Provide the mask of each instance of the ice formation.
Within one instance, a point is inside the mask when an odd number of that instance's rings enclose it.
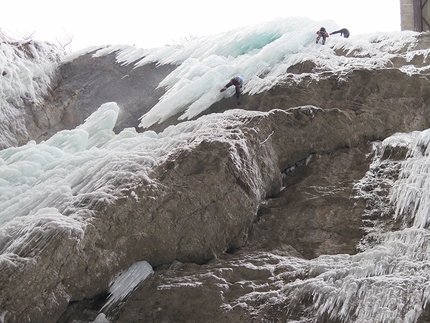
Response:
[[[148,170],[166,157],[173,150],[211,133],[213,129],[208,127],[215,117],[207,116],[192,122],[184,122],[159,134],[151,131],[138,133],[133,129],[126,129],[117,135],[112,132],[118,113],[118,106],[113,102],[102,105],[82,126],[70,131],[62,131],[42,143],[29,142],[24,146],[0,150],[0,234],[1,257],[7,261],[8,253],[18,253],[34,235],[51,234],[55,229],[66,230],[78,240],[84,235],[85,219],[68,216],[76,200],[82,197],[113,199],[121,188],[133,189],[133,182],[151,182],[147,175]],[[315,32],[323,24],[328,30],[339,28],[331,21],[318,22],[300,18],[278,20],[243,29],[200,38],[183,44],[147,50],[121,46],[90,49],[95,57],[116,51],[118,61],[124,64],[174,64],[178,67],[158,85],[169,89],[156,106],[140,119],[144,128],[178,113],[181,119],[193,118],[223,97],[233,95],[230,91],[222,94],[218,92],[231,76],[238,74],[245,78],[245,93],[253,94],[265,91],[282,82],[296,82],[299,77],[287,74],[288,67],[307,60],[314,61],[321,71],[330,70],[342,76],[357,68],[373,69],[387,66],[394,53],[415,42],[415,32],[380,33],[353,36],[348,39],[332,37],[324,47],[314,44]],[[314,300],[314,309],[317,314],[329,313],[330,317],[359,322],[415,322],[430,297],[429,220],[429,131],[419,133],[401,134],[389,138],[381,145],[406,145],[411,153],[402,165],[399,179],[393,183],[388,202],[381,201],[380,207],[394,210],[393,219],[402,223],[401,229],[394,232],[381,230],[367,233],[377,237],[376,244],[363,244],[362,252],[353,256],[345,255],[325,256],[309,261],[282,257],[281,262],[301,271],[308,267],[313,278],[291,282],[268,294],[256,292],[237,302],[267,297],[271,303],[296,303],[311,294]],[[25,99],[38,101],[44,92],[59,56],[48,47],[33,53],[37,59],[30,62],[24,57],[17,57],[15,52],[5,44],[0,44],[0,72],[6,73],[0,79],[0,118],[9,122],[20,119],[19,112],[11,105]],[[137,286],[152,270],[146,262],[134,265],[112,284],[109,305],[119,301]],[[370,172],[382,162],[377,154]],[[404,73],[419,73],[415,68],[405,68]],[[64,58],[63,62],[76,58],[81,52]],[[410,51],[406,59],[422,53]],[[338,50],[355,55],[335,55]],[[225,116],[217,122],[233,122]],[[363,179],[362,185],[371,180],[370,176]],[[323,77],[323,74],[313,73],[311,77]],[[282,281],[282,272],[274,280]],[[106,320],[100,315],[99,322]]]
[[[110,284],[108,300],[100,311],[106,311],[113,306],[125,298],[142,282],[150,275],[153,273],[153,269],[149,263],[145,261],[141,261],[135,263],[130,267],[119,274],[114,281]]]
[[[288,68],[303,61],[313,61],[322,72],[329,70],[344,76],[356,68],[372,69],[390,66],[393,55],[403,49],[406,44],[413,45],[415,41],[415,32],[396,32],[386,33],[378,32],[370,34],[354,35],[347,39],[331,36],[325,46],[315,43],[316,30],[324,25],[328,31],[339,29],[334,21],[313,21],[306,18],[283,18],[252,26],[214,35],[206,36],[182,44],[151,49],[140,49],[129,46],[109,46],[101,49],[91,48],[95,57],[117,52],[117,60],[123,64],[135,64],[136,67],[150,63],[178,65],[179,66],[158,85],[169,90],[152,109],[141,118],[141,127],[146,128],[157,122],[161,122],[174,115],[178,115],[179,120],[190,119],[197,116],[214,103],[225,97],[232,96],[234,91],[218,92],[234,75],[241,75],[244,79],[243,93],[255,94],[263,92],[282,82],[296,83],[303,77],[322,78],[323,74],[313,73],[293,76],[286,72]],[[65,61],[74,60],[82,51],[65,58]],[[407,58],[412,59],[418,52],[410,51]],[[414,73],[420,72],[411,68],[404,72]],[[337,55],[336,51],[344,51],[346,55]]]

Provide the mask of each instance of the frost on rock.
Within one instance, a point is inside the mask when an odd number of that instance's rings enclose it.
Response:
[[[429,171],[430,160],[429,156],[430,132],[427,130],[422,132],[415,132],[408,134],[397,134],[384,140],[379,146],[369,171],[356,188],[358,197],[364,198],[370,202],[368,213],[365,217],[374,222],[373,227],[363,238],[362,251],[355,255],[322,256],[308,263],[309,276],[316,274],[313,278],[295,281],[282,287],[283,296],[278,298],[277,303],[287,302],[293,307],[311,295],[313,302],[312,307],[318,317],[325,315],[347,322],[401,322],[412,323],[416,321],[428,303],[430,295],[430,274],[427,269],[430,265],[430,235],[428,231],[430,208],[428,198],[430,194]],[[406,148],[408,152],[405,160],[387,160],[385,153],[389,150]],[[399,223],[399,230],[390,231],[393,221]],[[245,299],[254,301],[262,295],[248,295]]]
[[[0,120],[3,120],[0,124],[0,149],[18,144],[17,139],[17,134],[23,138],[27,138],[26,117],[28,117],[23,110],[27,104],[36,105],[41,103],[43,95],[47,93],[48,88],[55,71],[64,55],[64,51],[53,45],[42,42],[34,41],[24,43],[0,42]]]
[[[315,322],[323,318],[340,322],[409,323],[417,322],[430,300],[430,237],[429,228],[430,204],[428,200],[430,189],[428,183],[430,159],[430,130],[420,132],[398,133],[375,145],[375,156],[367,174],[355,187],[355,198],[368,200],[368,206],[363,222],[372,222],[363,238],[360,252],[354,255],[341,254],[335,255],[325,255],[309,260],[260,252],[240,255],[240,259],[220,263],[229,271],[217,267],[216,263],[207,269],[193,274],[166,279],[159,287],[163,289],[179,289],[185,286],[207,289],[207,275],[214,275],[218,282],[218,293],[222,295],[234,290],[240,282],[243,295],[233,300],[225,300],[221,307],[227,311],[238,309],[261,316],[269,312],[280,317],[281,313],[298,311],[304,315],[303,322]],[[245,279],[239,282],[233,274],[236,270]],[[399,152],[404,158],[399,159]]]

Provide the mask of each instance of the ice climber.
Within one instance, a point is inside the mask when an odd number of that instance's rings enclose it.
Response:
[[[324,45],[326,40],[329,36],[328,32],[326,31],[325,27],[321,27],[316,33],[318,35],[316,39],[316,41],[317,45],[320,39],[321,37],[322,39],[322,44]]]
[[[330,35],[341,33],[340,34],[340,36],[343,36],[344,38],[348,38],[350,35],[349,31],[347,30],[349,29],[343,28],[341,29],[330,33]]]
[[[240,105],[240,95],[243,82],[243,78],[239,76],[235,76],[220,90],[220,92],[224,92],[229,87],[233,85],[235,86],[235,87],[236,95],[235,93],[236,101],[237,105]]]

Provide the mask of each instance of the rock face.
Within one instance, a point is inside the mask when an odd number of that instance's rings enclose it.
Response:
[[[135,68],[134,65],[117,63],[115,53],[101,57],[93,57],[92,51],[60,66],[52,85],[52,90],[45,101],[44,109],[51,120],[55,116],[55,120],[41,130],[42,134],[37,133],[32,136],[39,140],[48,138],[58,131],[65,129],[72,129],[79,125],[105,102],[115,101],[121,109],[116,126],[114,130],[119,131],[128,127],[137,127],[140,117],[151,109],[164,93],[164,89],[157,89],[159,83],[173,70],[175,66],[167,65],[158,66],[150,64]]]
[[[150,64],[135,68],[134,64],[121,64],[117,62],[115,53],[101,57],[94,57],[95,50],[70,61],[61,63],[61,57],[53,45],[47,45],[36,42],[28,42],[23,44],[9,44],[5,43],[2,49],[6,52],[1,73],[1,80],[3,98],[0,115],[3,119],[0,129],[2,133],[0,144],[1,149],[25,144],[30,140],[40,141],[49,138],[58,131],[66,129],[73,129],[81,123],[104,103],[114,101],[120,106],[121,112],[115,130],[119,131],[127,127],[136,127],[141,116],[151,109],[164,93],[163,89],[157,88],[160,81],[166,77],[175,67],[171,65],[158,66]],[[40,69],[47,69],[46,76],[53,76],[48,87],[45,80],[41,80]],[[25,75],[29,70],[33,80],[26,79]],[[32,84],[20,87],[19,82]],[[9,85],[14,83],[15,89]],[[42,101],[38,95],[43,95]],[[59,65],[58,69],[54,68]]]
[[[328,73],[319,81],[304,78],[301,84],[283,84],[263,93],[244,97],[243,111],[228,111],[213,118],[213,132],[196,134],[196,139],[171,155],[149,175],[156,185],[142,182],[136,199],[122,182],[125,195],[113,204],[101,203],[89,206],[93,213],[91,222],[82,229],[84,237],[80,244],[75,243],[81,231],[57,233],[39,249],[29,247],[0,266],[1,309],[3,322],[93,322],[104,304],[110,281],[121,271],[137,261],[146,260],[155,268],[155,273],[136,289],[125,302],[105,313],[110,322],[272,322],[299,321],[306,313],[306,304],[272,305],[270,297],[241,299],[254,291],[279,293],[280,282],[311,278],[315,273],[296,270],[293,265],[322,255],[355,254],[362,235],[362,218],[366,201],[354,199],[354,184],[364,176],[370,164],[371,141],[382,140],[394,133],[425,129],[430,126],[429,114],[430,84],[426,75],[408,75],[392,67],[381,70],[356,70],[340,81],[339,75]],[[78,125],[104,102],[115,100],[122,109],[115,131],[137,126],[137,119],[154,105],[164,91],[156,86],[175,67],[148,65],[135,69],[114,63],[114,54],[95,58],[88,54],[61,66],[53,82],[52,91],[45,100],[44,112],[56,121],[31,132],[35,140],[41,140],[62,129],[69,129]],[[213,105],[205,114],[226,111],[229,104],[225,100]],[[307,64],[290,69],[291,74],[307,72],[315,66]],[[175,122],[171,119],[153,129],[160,130]],[[319,316],[319,322],[338,322],[332,318]],[[1,250],[9,242],[0,240]],[[310,320],[317,318],[307,313]],[[292,260],[288,266],[284,259]]]

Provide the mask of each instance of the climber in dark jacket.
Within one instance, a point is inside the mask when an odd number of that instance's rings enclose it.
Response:
[[[236,96],[236,102],[239,106],[241,104],[239,99],[243,82],[243,78],[239,76],[236,76],[232,78],[220,91],[220,92],[224,92],[227,88],[233,85],[235,86]]]
[[[335,31],[329,34],[331,35],[341,33],[339,34],[345,38],[348,38],[350,35],[349,31],[347,30],[349,29],[343,28],[342,29]]]
[[[316,39],[316,41],[317,45],[319,41],[322,36],[322,44],[324,45],[326,40],[329,36],[329,35],[325,28],[323,27],[322,27],[315,33],[318,35]]]

